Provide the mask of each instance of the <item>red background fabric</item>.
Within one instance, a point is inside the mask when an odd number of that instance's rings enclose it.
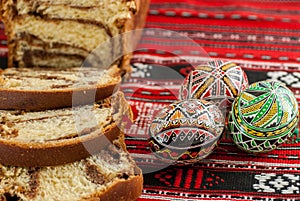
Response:
[[[276,79],[286,84],[294,93],[299,103],[300,100],[299,87],[300,58],[299,53],[300,38],[299,34],[300,24],[300,2],[247,0],[243,1],[214,1],[178,0],[166,1],[152,0],[147,20],[146,29],[163,29],[170,30],[187,37],[196,42],[202,49],[186,40],[160,37],[158,33],[145,33],[140,43],[140,47],[144,51],[136,51],[132,62],[134,71],[131,79],[123,84],[122,88],[130,101],[137,117],[135,124],[126,129],[128,149],[145,172],[144,176],[145,180],[143,194],[138,201],[167,200],[265,200],[300,199],[299,191],[300,167],[299,159],[300,149],[297,136],[292,141],[269,153],[254,155],[243,152],[236,147],[227,135],[223,136],[219,146],[213,153],[203,160],[193,165],[185,166],[173,165],[165,167],[150,152],[147,144],[148,134],[147,129],[155,113],[163,107],[176,100],[182,79],[172,75],[177,73],[185,77],[195,65],[205,63],[205,59],[219,59],[232,61],[241,66],[247,74],[250,83],[268,79]],[[169,70],[162,70],[165,66]]]

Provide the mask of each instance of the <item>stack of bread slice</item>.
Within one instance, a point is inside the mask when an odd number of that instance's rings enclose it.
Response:
[[[138,29],[144,26],[150,0],[0,0],[0,19],[4,22],[8,43],[8,68],[1,71],[0,84],[0,200],[7,201],[85,201],[89,200],[114,201],[132,201],[138,198],[141,193],[143,185],[143,174],[127,151],[122,130],[123,124],[123,118],[131,118],[132,114],[130,106],[118,88],[124,74],[130,70],[131,51],[137,43],[141,32],[133,32],[127,36],[127,31]],[[91,54],[93,59],[87,60]]]
[[[32,68],[7,68],[1,72],[0,91],[1,95],[0,130],[0,200],[41,201],[41,200],[58,201],[109,200],[113,201],[118,200],[131,201],[136,199],[140,196],[143,186],[143,177],[141,171],[127,152],[122,129],[123,118],[132,118],[132,111],[122,92],[117,89],[121,81],[121,75],[116,66],[106,70],[101,70],[93,68],[68,68],[59,70],[55,68],[40,69]],[[86,94],[88,101],[83,101]],[[94,93],[93,100],[90,95]],[[80,101],[69,101],[78,99]]]
[[[126,149],[123,130],[123,118],[133,118],[130,106],[118,88],[124,74],[131,71],[130,62],[132,51],[140,38],[141,31],[127,33],[131,30],[136,30],[144,27],[150,0],[0,0],[0,19],[4,22],[8,43],[8,68],[1,71],[0,84],[0,201],[92,201],[96,200],[107,201],[132,201],[138,198],[141,193],[143,185],[143,178],[142,173]]]

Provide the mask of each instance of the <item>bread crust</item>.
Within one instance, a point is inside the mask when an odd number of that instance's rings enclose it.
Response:
[[[125,22],[124,31],[123,46],[124,50],[123,52],[125,53],[122,57],[122,59],[120,65],[120,69],[124,70],[123,74],[128,73],[132,71],[130,64],[130,62],[133,56],[133,52],[135,51],[138,44],[141,38],[142,34],[142,27],[143,29],[146,23],[146,19],[148,14],[148,10],[150,5],[150,0],[135,0],[137,9],[136,13],[132,16],[131,20],[128,20]],[[131,33],[129,32],[132,31]]]
[[[119,84],[121,82],[113,82],[104,86],[79,88],[73,89],[67,89],[45,90],[25,90],[3,89],[0,88],[0,109],[11,110],[37,111],[40,111],[48,109],[57,109],[67,107],[90,104],[106,98],[112,95],[116,91],[118,90]]]
[[[74,106],[92,104],[100,100],[107,98],[116,92],[117,92],[122,79],[118,67],[114,66],[110,69],[108,74],[113,78],[106,83],[101,85],[97,84],[87,85],[80,87],[61,88],[40,90],[36,89],[25,89],[3,88],[0,87],[0,109],[7,110],[40,111],[50,109],[57,109]],[[30,69],[33,73],[42,68],[23,68],[26,69]],[[1,72],[5,77],[5,69]],[[59,72],[57,69],[53,72]],[[1,78],[0,81],[1,84]]]
[[[94,185],[87,184],[85,187],[89,186],[92,188],[85,189],[89,191],[83,194],[75,192],[77,194],[75,199],[64,197],[62,200],[91,201],[114,201],[118,200],[123,201],[132,201],[137,199],[142,194],[143,184],[143,176],[142,171],[136,164],[129,154],[120,144],[124,144],[124,135],[122,132],[121,135],[110,145],[108,149],[100,153],[101,155],[75,162],[75,164],[65,164],[66,168],[62,166],[50,168],[44,168],[12,167],[0,165],[3,172],[1,179],[8,181],[3,186],[4,190],[0,194],[0,195],[8,200],[12,197],[21,197],[20,195],[24,196],[24,200],[49,200],[49,198],[42,188],[47,188],[48,185],[58,185],[62,185],[62,188],[71,181],[73,181],[73,175],[71,171],[78,167],[84,177]],[[24,179],[19,183],[14,184],[13,176],[24,176],[25,173],[29,179]],[[62,191],[59,192],[54,189],[50,193],[54,194],[56,198],[60,196]],[[106,169],[111,167],[110,161],[117,166],[116,169]],[[120,163],[117,162],[118,153],[122,159],[120,159]],[[50,176],[55,178],[44,177],[45,173]],[[86,184],[85,178],[81,184]],[[29,181],[30,185],[29,187],[25,187]],[[14,187],[10,190],[10,184]],[[60,171],[56,170],[62,170],[60,178]],[[41,179],[46,179],[44,183]],[[78,186],[72,189],[78,189]],[[58,182],[63,182],[60,184],[56,183]],[[128,166],[123,168],[123,165]],[[5,196],[7,192],[8,197]],[[104,178],[110,178],[108,180]],[[80,184],[81,180],[78,181]]]
[[[98,153],[102,150],[113,141],[121,136],[121,130],[125,124],[122,121],[125,116],[130,119],[132,118],[132,111],[130,106],[126,101],[122,92],[116,92],[111,98],[113,103],[111,109],[113,119],[109,123],[108,125],[103,125],[102,128],[96,128],[95,130],[87,131],[76,136],[66,137],[65,138],[39,141],[19,140],[14,140],[14,138],[0,138],[0,164],[25,167],[37,167],[61,165],[83,159]]]
[[[102,130],[97,130],[91,133],[73,138],[69,139],[56,140],[52,141],[38,142],[15,142],[11,140],[0,139],[0,154],[1,152],[0,162],[1,164],[8,165],[26,167],[36,167],[51,166],[60,165],[80,160],[88,157],[94,154],[98,153],[102,150],[120,135],[120,130],[117,125],[114,123],[110,125],[110,128],[103,132]]]
[[[143,177],[141,173],[139,174],[134,175],[136,176],[131,176],[127,179],[122,179],[116,180],[112,186],[104,192],[98,193],[95,194],[88,198],[80,200],[81,201],[117,201],[115,200],[122,201],[132,201],[137,199],[142,194],[143,184]]]
[[[135,175],[137,176],[131,178],[127,180],[121,180],[110,188],[102,195],[101,195],[99,200],[104,201],[113,201],[117,200],[122,201],[131,201],[135,200],[141,195],[143,187],[143,179],[142,175]]]

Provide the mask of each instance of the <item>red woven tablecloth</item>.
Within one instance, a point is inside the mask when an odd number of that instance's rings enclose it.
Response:
[[[300,103],[300,2],[294,1],[250,0],[239,1],[235,0],[208,0],[204,1],[196,0],[152,0],[144,34],[132,61],[133,70],[132,77],[121,85],[121,89],[128,99],[133,109],[136,120],[134,124],[129,125],[125,130],[128,149],[139,165],[144,171],[144,191],[138,201],[171,200],[271,200],[300,200],[300,145],[296,136],[294,140],[269,153],[256,155],[247,154],[241,151],[235,146],[226,134],[222,139],[220,145],[209,157],[192,166],[164,165],[152,155],[147,145],[148,133],[148,126],[156,112],[177,99],[179,87],[183,79],[194,66],[212,59],[221,59],[233,61],[243,67],[247,74],[250,83],[261,80],[270,79],[276,79],[286,84],[294,93]],[[2,30],[0,28],[0,55],[6,55],[5,40]]]
[[[134,70],[132,79],[122,86],[134,110],[137,120],[135,124],[126,130],[128,148],[144,171],[144,188],[143,195],[138,201],[171,200],[263,200],[300,199],[300,145],[297,141],[287,144],[272,152],[255,156],[247,154],[239,150],[225,134],[218,149],[207,158],[193,166],[171,166],[165,167],[151,155],[147,145],[147,130],[155,111],[177,99],[178,91],[183,77],[191,70],[193,65],[201,64],[207,59],[223,59],[233,61],[243,67],[247,74],[250,83],[261,80],[270,79],[276,79],[285,83],[292,89],[298,101],[300,101],[300,2],[248,0],[244,1],[230,0],[221,1],[173,0],[152,0],[147,21],[146,28],[151,30],[145,32],[139,47],[140,51],[136,52],[132,61]],[[180,38],[180,34],[193,40]],[[167,30],[174,31],[169,34]]]

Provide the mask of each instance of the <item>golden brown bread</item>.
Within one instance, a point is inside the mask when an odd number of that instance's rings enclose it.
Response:
[[[93,1],[59,0],[61,1],[43,0],[36,1],[34,0],[0,0],[0,11],[2,19],[5,25],[8,38],[8,67],[66,67],[81,66],[87,57],[92,54],[92,51],[111,38],[121,36],[111,42],[111,44],[102,46],[98,49],[97,58],[91,65],[104,68],[108,68],[113,64],[118,65],[124,73],[131,70],[129,63],[132,54],[125,49],[137,43],[139,37],[135,37],[133,42],[126,39],[122,38],[122,34],[130,30],[143,28],[146,18],[149,5],[149,0],[141,0]]]
[[[99,154],[94,155],[84,159],[63,165],[47,167],[40,167],[32,168],[0,165],[0,200],[7,201],[39,201],[43,200],[50,201],[114,201],[118,200],[123,201],[134,201],[141,195],[143,186],[143,176],[140,170],[130,156],[125,148],[123,134],[105,149],[101,150]]]
[[[82,159],[97,153],[110,143],[120,135],[120,126],[122,126],[122,121],[125,116],[131,119],[132,113],[129,105],[126,101],[122,92],[116,92],[114,95],[95,104],[52,110],[48,110],[36,112],[29,112],[0,110],[0,163],[7,165],[33,167],[50,166],[63,164]]]
[[[132,20],[131,20],[126,23],[124,27],[125,31],[124,32],[126,33],[131,32],[131,34],[124,34],[125,36],[123,40],[123,44],[124,50],[127,54],[124,54],[122,59],[121,62],[122,69],[126,72],[131,72],[131,68],[130,63],[134,51],[135,51],[138,44],[139,43],[142,36],[143,31],[142,30],[145,26],[148,13],[148,11],[150,4],[150,0],[136,0],[137,8],[138,9],[136,13],[132,18]]]
[[[52,113],[54,119],[59,117],[57,110],[68,110],[64,107],[87,104],[105,98],[114,93],[120,80],[115,78],[113,82],[106,82],[100,87],[75,88],[67,87],[55,77],[52,89],[38,88],[15,88],[14,84],[18,85],[18,81],[0,89],[0,107],[2,115],[0,141],[0,154],[6,157],[1,157],[0,161],[9,165],[0,165],[0,200],[38,201],[42,200],[53,201],[85,201],[89,200],[114,201],[132,201],[137,199],[141,194],[143,186],[143,177],[141,171],[136,165],[127,152],[123,134],[119,128],[122,114],[132,115],[128,103],[122,98],[117,98],[115,104],[108,106],[102,106],[106,112],[114,111],[118,114],[115,118],[100,119],[101,124],[100,128],[96,126],[86,129],[79,123],[79,135],[69,132],[67,126],[72,125],[72,120],[66,116],[62,117],[67,120],[59,133],[61,123],[53,126],[48,122],[51,118],[41,115],[42,111]],[[0,0],[0,17],[5,22],[9,50],[8,67],[39,67],[72,68],[76,66],[81,66],[89,55],[93,55],[92,51],[108,39],[134,29],[144,27],[150,0],[118,0],[114,1],[78,0]],[[133,32],[133,36],[126,38],[120,37],[109,45],[97,52],[97,58],[90,63],[84,63],[95,67],[110,68],[115,64],[121,69],[121,74],[131,71],[130,60],[134,49],[142,32]],[[39,128],[32,129],[33,122],[29,123],[26,114],[34,114],[38,118],[37,122]],[[8,115],[8,109],[25,109],[29,112],[20,112],[15,115]],[[43,135],[40,131],[51,131],[52,135]],[[92,121],[83,117],[79,122]],[[27,135],[19,134],[22,129],[26,131]],[[36,85],[43,85],[41,79]],[[18,139],[14,135],[24,136]],[[100,115],[104,118],[111,115]],[[7,84],[3,79],[1,83]],[[95,88],[97,92],[94,99]],[[8,121],[8,119],[20,121]]]
[[[0,109],[11,109],[31,111],[36,111],[48,109],[54,109],[92,103],[110,96],[117,90],[121,81],[121,75],[117,67],[112,67],[107,70],[100,70],[97,68],[68,68],[64,69],[52,68],[7,68],[1,72],[0,87]]]

